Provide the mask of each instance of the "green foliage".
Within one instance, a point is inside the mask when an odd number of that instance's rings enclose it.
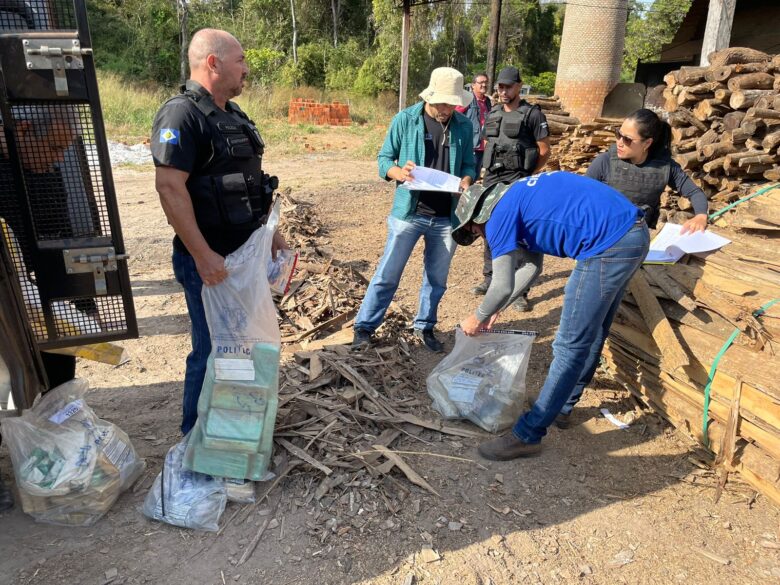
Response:
[[[538,0],[510,0],[503,4],[501,24],[501,29],[506,32],[501,36],[499,44],[499,55],[506,63],[521,67],[521,71],[525,77],[555,68],[560,42],[560,31],[562,27],[562,14],[561,5],[555,4],[541,5]]]
[[[400,67],[398,63],[400,59],[393,59],[393,52],[387,49],[384,49],[369,57],[363,64],[358,71],[352,88],[360,95],[372,96],[381,92],[397,88]]]
[[[359,71],[363,63],[368,55],[366,50],[362,49],[356,39],[350,39],[345,43],[339,44],[337,47],[330,49],[327,59],[325,70],[325,88],[331,90],[345,90],[352,89]]]
[[[300,46],[297,51],[297,64],[290,57],[280,72],[279,79],[282,84],[295,87],[305,85],[324,87],[325,73],[329,48],[327,44],[322,43],[312,43]]]
[[[524,83],[530,85],[532,93],[546,95],[550,96],[554,94],[556,78],[556,73],[551,71],[547,71],[536,75],[524,77]]]
[[[265,86],[280,84],[291,87],[313,86],[329,90],[354,91],[360,95],[373,96],[389,91],[397,92],[400,69],[402,14],[394,0],[188,0],[188,34],[204,27],[222,28],[234,34],[244,45],[254,84]],[[87,0],[97,64],[102,69],[142,81],[154,81],[171,87],[178,83],[180,74],[179,17],[174,0]],[[485,68],[489,9],[486,3],[466,3],[456,2],[415,5],[411,34],[408,91],[410,103],[427,84],[431,69],[441,66],[455,67],[468,77]],[[541,6],[538,0],[505,0],[502,18],[502,34],[499,55],[504,62],[522,65],[527,75],[553,69],[561,25],[559,6]],[[293,58],[291,1],[295,7],[297,38],[297,64]]]
[[[643,11],[643,5],[636,0],[631,0],[629,4],[631,9],[627,23],[626,38],[621,75],[621,81],[633,82],[638,61],[651,62],[658,60],[662,46],[670,42],[674,36],[690,7],[692,0],[655,0],[649,10]]]
[[[95,57],[98,67],[140,79],[151,79],[173,83],[179,80],[179,58],[178,23],[174,2],[159,0],[126,0],[120,3],[109,0],[88,0],[88,4]]]
[[[283,52],[269,48],[261,48],[257,49],[246,49],[245,54],[246,61],[250,71],[250,78],[254,84],[263,85],[267,85],[271,84],[277,75],[278,71],[285,59],[285,55]]]

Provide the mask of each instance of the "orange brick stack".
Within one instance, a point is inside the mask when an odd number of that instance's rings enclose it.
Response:
[[[348,105],[335,101],[329,104],[320,103],[310,99],[300,98],[293,98],[290,102],[288,113],[288,123],[292,124],[303,123],[311,123],[317,125],[348,126],[351,122]]]

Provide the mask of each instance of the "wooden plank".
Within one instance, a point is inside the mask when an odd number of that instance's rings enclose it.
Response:
[[[275,440],[292,454],[321,471],[326,475],[333,473],[332,469],[318,461],[302,449],[294,445],[285,439],[280,437],[276,437]]]
[[[377,444],[372,446],[389,460],[393,462],[395,466],[399,468],[412,483],[421,487],[437,497],[441,497],[441,495],[421,476],[398,455],[383,445]]]
[[[653,281],[657,285],[673,300],[685,308],[689,311],[694,311],[697,307],[696,303],[685,291],[682,287],[667,274],[663,266],[645,265],[643,269]]]
[[[80,358],[116,366],[123,364],[129,361],[130,357],[125,348],[114,343],[106,342],[92,344],[82,345],[56,349],[46,350],[49,353],[74,356]]]
[[[284,343],[295,342],[300,341],[320,331],[322,331],[334,326],[343,324],[353,317],[357,312],[357,308],[351,308],[343,313],[332,318],[320,324],[301,333],[284,337],[280,340]]]
[[[652,292],[643,272],[638,271],[629,283],[629,290],[636,301],[644,319],[662,355],[662,360],[667,368],[672,372],[690,363],[687,354],[681,345],[655,296]]]

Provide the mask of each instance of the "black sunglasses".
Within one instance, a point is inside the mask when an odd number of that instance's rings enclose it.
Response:
[[[615,136],[617,141],[622,140],[626,146],[630,147],[636,139],[634,139],[625,135],[618,129],[614,130]],[[644,140],[640,138],[639,141]]]

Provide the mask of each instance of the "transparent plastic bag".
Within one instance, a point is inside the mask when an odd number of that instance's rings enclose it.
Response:
[[[145,499],[142,510],[145,516],[176,526],[213,532],[219,530],[219,521],[227,502],[227,490],[223,481],[200,473],[185,469],[182,464],[189,439],[189,435],[169,450],[163,464],[163,468],[155,480]]]
[[[223,482],[226,488],[228,501],[236,503],[247,504],[252,504],[256,502],[256,489],[255,482],[250,480],[241,479],[223,478]]]
[[[116,425],[99,419],[83,399],[88,386],[86,381],[77,379],[56,387],[38,399],[32,408],[17,418],[2,419],[2,434],[8,445],[23,510],[41,522],[70,525],[91,525],[107,512],[120,494],[138,478],[146,464],[139,458],[126,434]]]
[[[268,262],[267,275],[272,293],[280,296],[286,294],[290,287],[290,285],[298,259],[298,253],[293,250],[288,249],[286,250],[278,250],[276,260],[269,258]]]
[[[202,297],[212,342],[212,355],[216,358],[250,358],[253,345],[259,342],[270,342],[280,346],[280,334],[276,311],[269,285],[267,273],[267,261],[270,257],[272,239],[279,221],[280,200],[276,201],[266,224],[256,230],[242,246],[225,258],[225,267],[229,275],[218,285],[203,287]]]
[[[495,433],[510,427],[522,411],[525,397],[525,380],[532,343],[537,333],[522,331],[490,331],[471,337],[467,336],[458,327],[454,349],[433,370],[427,379],[428,394],[433,400],[433,407],[446,419],[467,419],[489,432]]]
[[[281,340],[277,314],[268,280],[267,263],[271,256],[271,243],[279,221],[280,203],[277,199],[265,226],[257,229],[241,247],[225,259],[227,278],[218,285],[203,288],[202,296],[212,343],[212,348],[198,403],[198,418],[185,454],[184,467],[213,476],[258,480],[266,473],[273,448],[273,431],[278,401],[278,371]]]

